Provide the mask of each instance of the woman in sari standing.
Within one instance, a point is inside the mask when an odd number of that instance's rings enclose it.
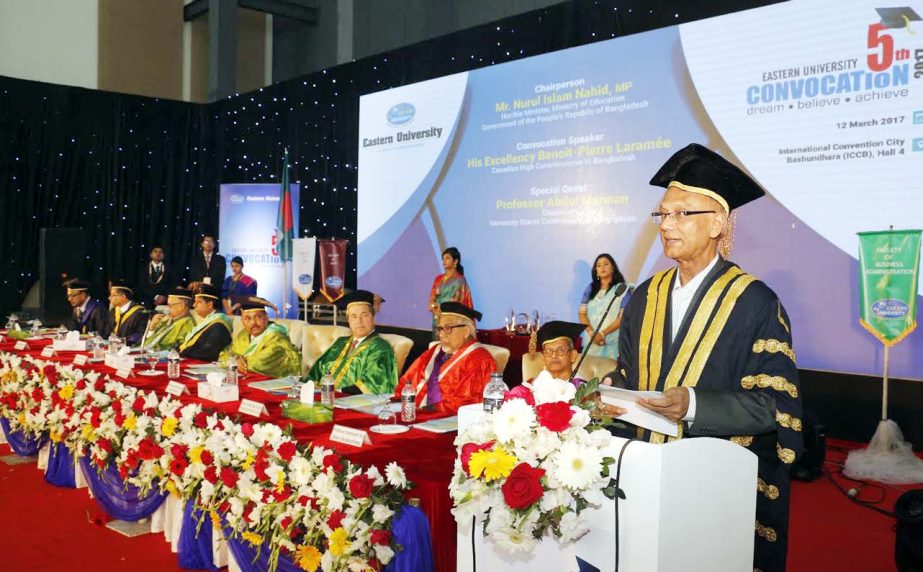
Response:
[[[619,298],[613,303],[612,308],[594,339],[590,339],[603,314],[615,295],[616,286],[625,281],[612,256],[606,252],[596,257],[591,273],[592,281],[584,293],[579,310],[579,319],[586,327],[581,336],[583,347],[592,346],[587,355],[604,357],[616,360],[618,356],[619,331],[623,312],[633,289],[630,285]]]
[[[437,339],[435,330],[439,307],[444,302],[457,302],[463,304],[469,308],[473,308],[471,294],[464,276],[464,268],[461,263],[461,253],[456,247],[449,247],[442,252],[442,262],[444,269],[444,273],[436,276],[432,285],[429,303],[429,310],[433,315],[433,327],[434,339]]]

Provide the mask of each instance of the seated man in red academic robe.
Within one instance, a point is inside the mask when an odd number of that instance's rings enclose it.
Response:
[[[434,411],[454,414],[463,405],[481,402],[483,390],[497,366],[492,356],[475,338],[475,320],[481,320],[482,314],[457,302],[445,302],[440,305],[437,329],[439,343],[433,345],[414,362],[399,380],[394,396],[399,397],[405,385],[410,384],[415,387],[417,405]]]

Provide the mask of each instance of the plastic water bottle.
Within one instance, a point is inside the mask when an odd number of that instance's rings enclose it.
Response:
[[[93,359],[98,360],[103,360],[105,356],[105,349],[103,345],[103,339],[97,332],[92,339],[92,355]]]
[[[416,419],[416,393],[415,389],[411,383],[406,383],[401,393],[401,420],[406,423],[413,423]]]
[[[335,381],[328,368],[328,370],[322,378],[320,389],[320,404],[329,406],[333,408],[335,396]]]
[[[168,378],[172,380],[178,379],[180,376],[180,356],[175,347],[168,352],[168,363],[167,370]]]
[[[228,362],[226,378],[225,383],[231,385],[238,385],[238,365],[236,359],[233,355]]]
[[[496,372],[491,374],[490,380],[483,390],[483,401],[484,411],[488,413],[495,411],[500,408],[503,402],[505,393],[509,389],[504,382],[501,373]]]

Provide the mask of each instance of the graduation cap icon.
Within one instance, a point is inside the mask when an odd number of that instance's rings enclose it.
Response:
[[[897,7],[893,8],[875,8],[881,18],[881,23],[885,28],[894,29],[907,28],[910,32],[910,22],[920,21],[921,17],[910,7]]]

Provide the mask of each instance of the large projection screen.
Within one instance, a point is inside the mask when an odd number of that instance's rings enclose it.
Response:
[[[770,195],[739,210],[733,261],[774,288],[791,316],[799,367],[867,374],[881,373],[883,349],[858,323],[858,231],[923,227],[923,62],[923,22],[881,17],[874,2],[811,1],[784,3],[583,46],[367,95],[360,100],[358,215],[358,284],[385,297],[379,323],[424,328],[431,326],[427,305],[431,281],[442,271],[440,251],[449,246],[459,247],[476,308],[485,315],[481,327],[499,327],[510,307],[573,321],[596,254],[611,253],[629,282],[640,283],[672,262],[663,257],[656,227],[647,220],[663,192],[647,181],[669,155],[692,141],[705,144],[748,170]],[[923,334],[916,332],[891,351],[891,375],[923,380]],[[912,7],[923,15],[923,2]]]

